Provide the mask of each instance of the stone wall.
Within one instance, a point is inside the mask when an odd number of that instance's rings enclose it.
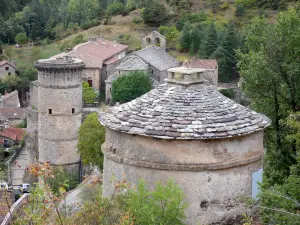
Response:
[[[157,181],[165,181],[172,177],[185,193],[189,204],[186,214],[188,218],[186,224],[196,224],[196,222],[201,222],[201,224],[233,224],[232,219],[236,216],[240,216],[246,209],[243,200],[244,197],[251,197],[252,187],[252,174],[262,167],[262,158],[264,153],[263,142],[263,134],[261,131],[245,136],[229,139],[207,140],[164,140],[122,133],[107,129],[106,136],[106,141],[102,147],[105,155],[104,168],[103,195],[108,196],[112,194],[114,183],[111,183],[111,177],[114,176],[120,180],[125,172],[127,181],[136,184],[140,178],[145,179],[152,188]]]
[[[13,75],[15,74],[15,68],[9,65],[10,64],[6,64],[0,67],[0,78],[2,78],[10,74]],[[4,68],[8,67],[9,69],[7,70]]]
[[[82,77],[81,71],[71,71],[66,70],[55,73],[39,71],[39,77],[38,106],[39,110],[38,125],[39,162],[50,162],[51,165],[61,165],[75,171],[79,166],[79,155],[77,151],[77,133],[81,124],[82,116]]]
[[[88,79],[92,79],[93,83],[92,86],[94,89],[95,90],[100,90],[100,81],[101,79],[100,70],[95,68],[85,68],[82,73],[83,75],[83,80],[88,81]]]
[[[155,80],[160,83],[164,83],[164,80],[167,76],[167,71],[161,71],[151,65],[149,65],[149,67],[148,72],[151,77]]]
[[[142,47],[145,48],[151,46],[158,46],[164,50],[166,50],[166,38],[162,35],[155,31],[153,31],[148,35],[143,38],[142,39]],[[160,41],[157,41],[158,40]]]
[[[30,83],[30,106],[36,109],[37,109],[38,105],[38,82],[37,80],[35,81]]]
[[[20,103],[18,94],[18,90],[17,92],[16,90],[12,92],[7,94],[6,96],[2,96],[2,98],[0,100],[0,107],[3,108],[16,108],[20,107]]]
[[[37,161],[38,161],[38,111],[33,109],[31,108],[33,107],[28,107],[27,112],[27,120],[26,139],[25,144],[26,142],[26,147],[28,150],[28,163],[29,165]]]

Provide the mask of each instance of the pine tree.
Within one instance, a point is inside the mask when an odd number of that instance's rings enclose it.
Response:
[[[181,36],[180,40],[180,44],[182,48],[184,51],[188,51],[190,47],[191,43],[190,34],[190,29],[188,25],[186,25],[188,24],[184,25]]]
[[[205,33],[203,42],[201,43],[200,48],[200,56],[205,58],[209,58],[217,48],[218,44],[218,37],[215,25],[214,23],[211,23]]]

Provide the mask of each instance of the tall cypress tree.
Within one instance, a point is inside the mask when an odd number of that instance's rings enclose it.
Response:
[[[188,51],[190,47],[191,43],[190,34],[190,29],[188,25],[186,23],[183,28],[180,40],[180,44],[182,48],[184,51]]]
[[[207,29],[206,32],[202,32],[204,33],[203,41],[200,46],[200,57],[209,58],[217,48],[218,46],[218,37],[216,28],[214,23],[212,22]]]

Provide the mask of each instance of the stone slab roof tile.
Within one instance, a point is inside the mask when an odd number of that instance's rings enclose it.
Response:
[[[177,60],[167,53],[162,49],[156,46],[151,46],[138,51],[131,53],[134,55],[136,55],[142,59],[146,62],[158,69],[158,70],[163,71],[173,67],[177,67],[179,64],[179,62]]]
[[[209,86],[195,87],[171,86],[164,84],[146,94],[130,102],[116,107],[110,108],[108,112],[100,115],[99,119],[101,123],[111,129],[129,133],[166,139],[204,139],[227,138],[249,134],[263,129],[271,123],[268,118],[234,102]]]

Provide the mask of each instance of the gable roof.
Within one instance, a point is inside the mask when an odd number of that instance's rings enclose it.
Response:
[[[0,132],[0,136],[10,139],[14,141],[20,141],[22,138],[25,132],[25,130],[21,128],[6,128],[5,130],[1,131]]]
[[[138,51],[131,53],[138,56],[146,62],[158,69],[158,70],[163,71],[173,67],[177,67],[179,65],[178,61],[167,53],[162,49],[156,46],[151,46]]]
[[[0,116],[2,116],[8,119],[20,119],[24,117],[26,112],[26,108],[0,108]]]
[[[148,67],[147,63],[145,63],[142,59],[135,55],[129,55],[121,62],[119,66],[116,67],[117,70],[133,71],[138,70],[138,71],[142,70],[146,70]]]
[[[190,61],[188,65],[189,67],[194,68],[211,69],[216,69],[218,66],[217,60],[215,59],[201,59],[194,57],[190,60]]]
[[[4,60],[0,62],[0,67],[6,65],[7,64],[15,68],[16,68],[16,67],[15,63],[7,60]]]
[[[67,55],[80,59],[83,61],[87,68],[102,68],[103,63],[109,64],[116,61],[114,57],[115,55],[120,53],[128,48],[128,46],[111,41],[106,40],[104,39],[98,38],[93,41],[89,41],[78,45],[74,47],[75,48],[71,51],[66,53],[64,52],[50,58],[54,58],[61,57]],[[114,60],[109,61],[112,57]]]

